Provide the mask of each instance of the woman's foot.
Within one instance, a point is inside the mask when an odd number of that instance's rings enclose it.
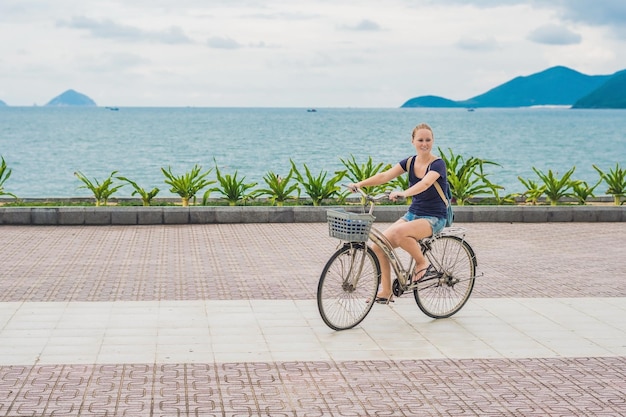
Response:
[[[393,298],[393,294],[389,293],[389,295],[384,294],[379,292],[375,298],[375,302],[381,304],[388,304],[394,302]],[[367,302],[369,303],[371,299],[368,299]]]
[[[419,269],[416,270],[413,275],[411,284],[413,285],[417,284],[421,280],[427,275],[433,272],[433,267],[429,263],[426,267]]]
[[[394,302],[392,293],[391,295],[385,296],[377,295],[375,302],[381,304],[388,304]]]

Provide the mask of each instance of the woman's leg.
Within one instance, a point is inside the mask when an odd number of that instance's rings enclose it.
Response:
[[[377,297],[388,299],[392,296],[391,279],[391,269],[389,261],[387,257],[381,248],[377,245],[373,245],[372,249],[373,249],[379,261],[381,269],[381,286],[377,295]]]
[[[416,263],[415,267],[416,275],[412,278],[417,281],[424,275],[425,271],[429,264],[423,255],[418,240],[428,237],[432,235],[432,226],[426,219],[417,219],[409,222],[402,220],[397,222],[384,232],[386,236],[394,247],[400,247],[412,256]]]

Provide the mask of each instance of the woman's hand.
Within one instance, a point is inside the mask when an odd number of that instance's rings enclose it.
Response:
[[[389,198],[391,201],[395,201],[399,198],[403,199],[406,198],[404,194],[404,192],[398,191],[393,191],[389,194]]]
[[[346,185],[346,186],[350,191],[354,193],[358,192],[359,187],[356,185],[358,184],[350,183]]]

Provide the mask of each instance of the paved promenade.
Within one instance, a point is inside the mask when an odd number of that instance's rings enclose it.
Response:
[[[626,222],[608,223],[465,223],[466,237],[477,253],[480,277],[468,305],[451,319],[433,320],[421,314],[410,293],[389,306],[377,305],[361,325],[349,331],[333,332],[320,319],[315,300],[319,273],[338,242],[328,237],[325,223],[156,225],[146,226],[0,226],[0,416],[588,416],[626,416]]]

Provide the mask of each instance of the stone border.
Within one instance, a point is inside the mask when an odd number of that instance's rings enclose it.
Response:
[[[0,207],[0,224],[9,225],[151,225],[184,224],[257,223],[293,223],[326,222],[326,210],[339,206],[297,206],[279,207],[257,206],[217,207],[212,206],[176,207],[167,206],[145,207]],[[626,222],[626,206],[613,206],[573,205],[564,206],[455,206],[455,221],[462,223],[471,222],[525,222],[529,223],[548,222]],[[403,215],[407,206],[378,206],[375,213],[378,221],[385,222],[393,222]],[[340,206],[355,211],[359,210],[354,206]]]

